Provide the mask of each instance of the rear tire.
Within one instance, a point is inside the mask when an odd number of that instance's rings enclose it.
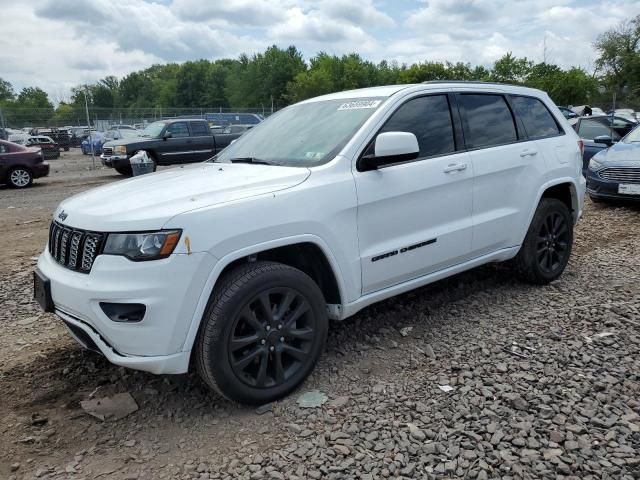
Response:
[[[515,264],[519,275],[523,280],[535,284],[546,284],[558,278],[564,270],[570,258],[573,240],[573,221],[570,211],[562,201],[551,198],[543,198],[539,204],[520,250],[515,259]]]
[[[11,187],[16,189],[27,188],[32,184],[33,180],[33,176],[31,172],[27,168],[23,167],[13,167],[8,173],[6,179],[7,184]]]
[[[239,267],[223,277],[215,287],[202,321],[194,349],[194,359],[198,372],[206,384],[227,398],[245,404],[261,405],[284,397],[301,384],[315,366],[325,343],[328,326],[326,303],[318,286],[311,278],[301,271],[286,265],[272,262],[252,262]]]

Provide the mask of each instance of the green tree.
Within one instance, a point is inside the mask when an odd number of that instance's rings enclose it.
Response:
[[[533,63],[526,58],[518,58],[513,56],[511,52],[509,52],[495,62],[490,77],[492,81],[518,84],[524,82],[528,76]]]
[[[5,80],[0,77],[0,103],[8,101],[12,101],[15,97],[15,93],[12,84]]]
[[[54,113],[53,105],[50,101],[46,92],[37,87],[27,87],[22,89],[14,103],[15,110],[14,111],[15,118],[23,122],[29,119],[32,124],[45,125],[52,117]]]
[[[298,74],[307,68],[300,53],[293,45],[284,50],[274,45],[270,47],[263,53],[255,54],[249,59],[246,55],[242,55],[230,74],[230,81],[226,89],[226,94],[230,105],[235,108],[263,106],[268,107],[273,103],[277,108],[287,105],[287,86]]]
[[[601,79],[612,93],[622,94],[629,101],[638,105],[640,101],[640,14],[634,18],[610,30],[599,36],[594,45],[599,54],[596,64],[598,70],[602,75]]]

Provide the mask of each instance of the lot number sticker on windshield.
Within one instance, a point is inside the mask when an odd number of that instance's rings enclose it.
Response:
[[[360,109],[372,109],[377,108],[381,101],[382,100],[363,100],[359,101],[353,101],[341,104],[337,111],[345,110]]]

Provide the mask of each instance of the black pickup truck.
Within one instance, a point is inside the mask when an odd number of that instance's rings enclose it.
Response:
[[[103,145],[101,159],[103,165],[116,169],[120,174],[131,175],[130,157],[140,151],[146,151],[154,162],[154,172],[157,165],[165,165],[189,163],[207,160],[229,145],[234,140],[239,137],[242,133],[216,134],[212,133],[206,120],[196,119],[175,119],[158,121],[150,124],[136,137],[117,140],[107,142]]]

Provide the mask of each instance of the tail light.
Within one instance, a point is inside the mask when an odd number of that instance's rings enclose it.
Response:
[[[584,154],[584,143],[582,139],[579,139],[578,142],[577,141],[581,156],[585,155]]]

